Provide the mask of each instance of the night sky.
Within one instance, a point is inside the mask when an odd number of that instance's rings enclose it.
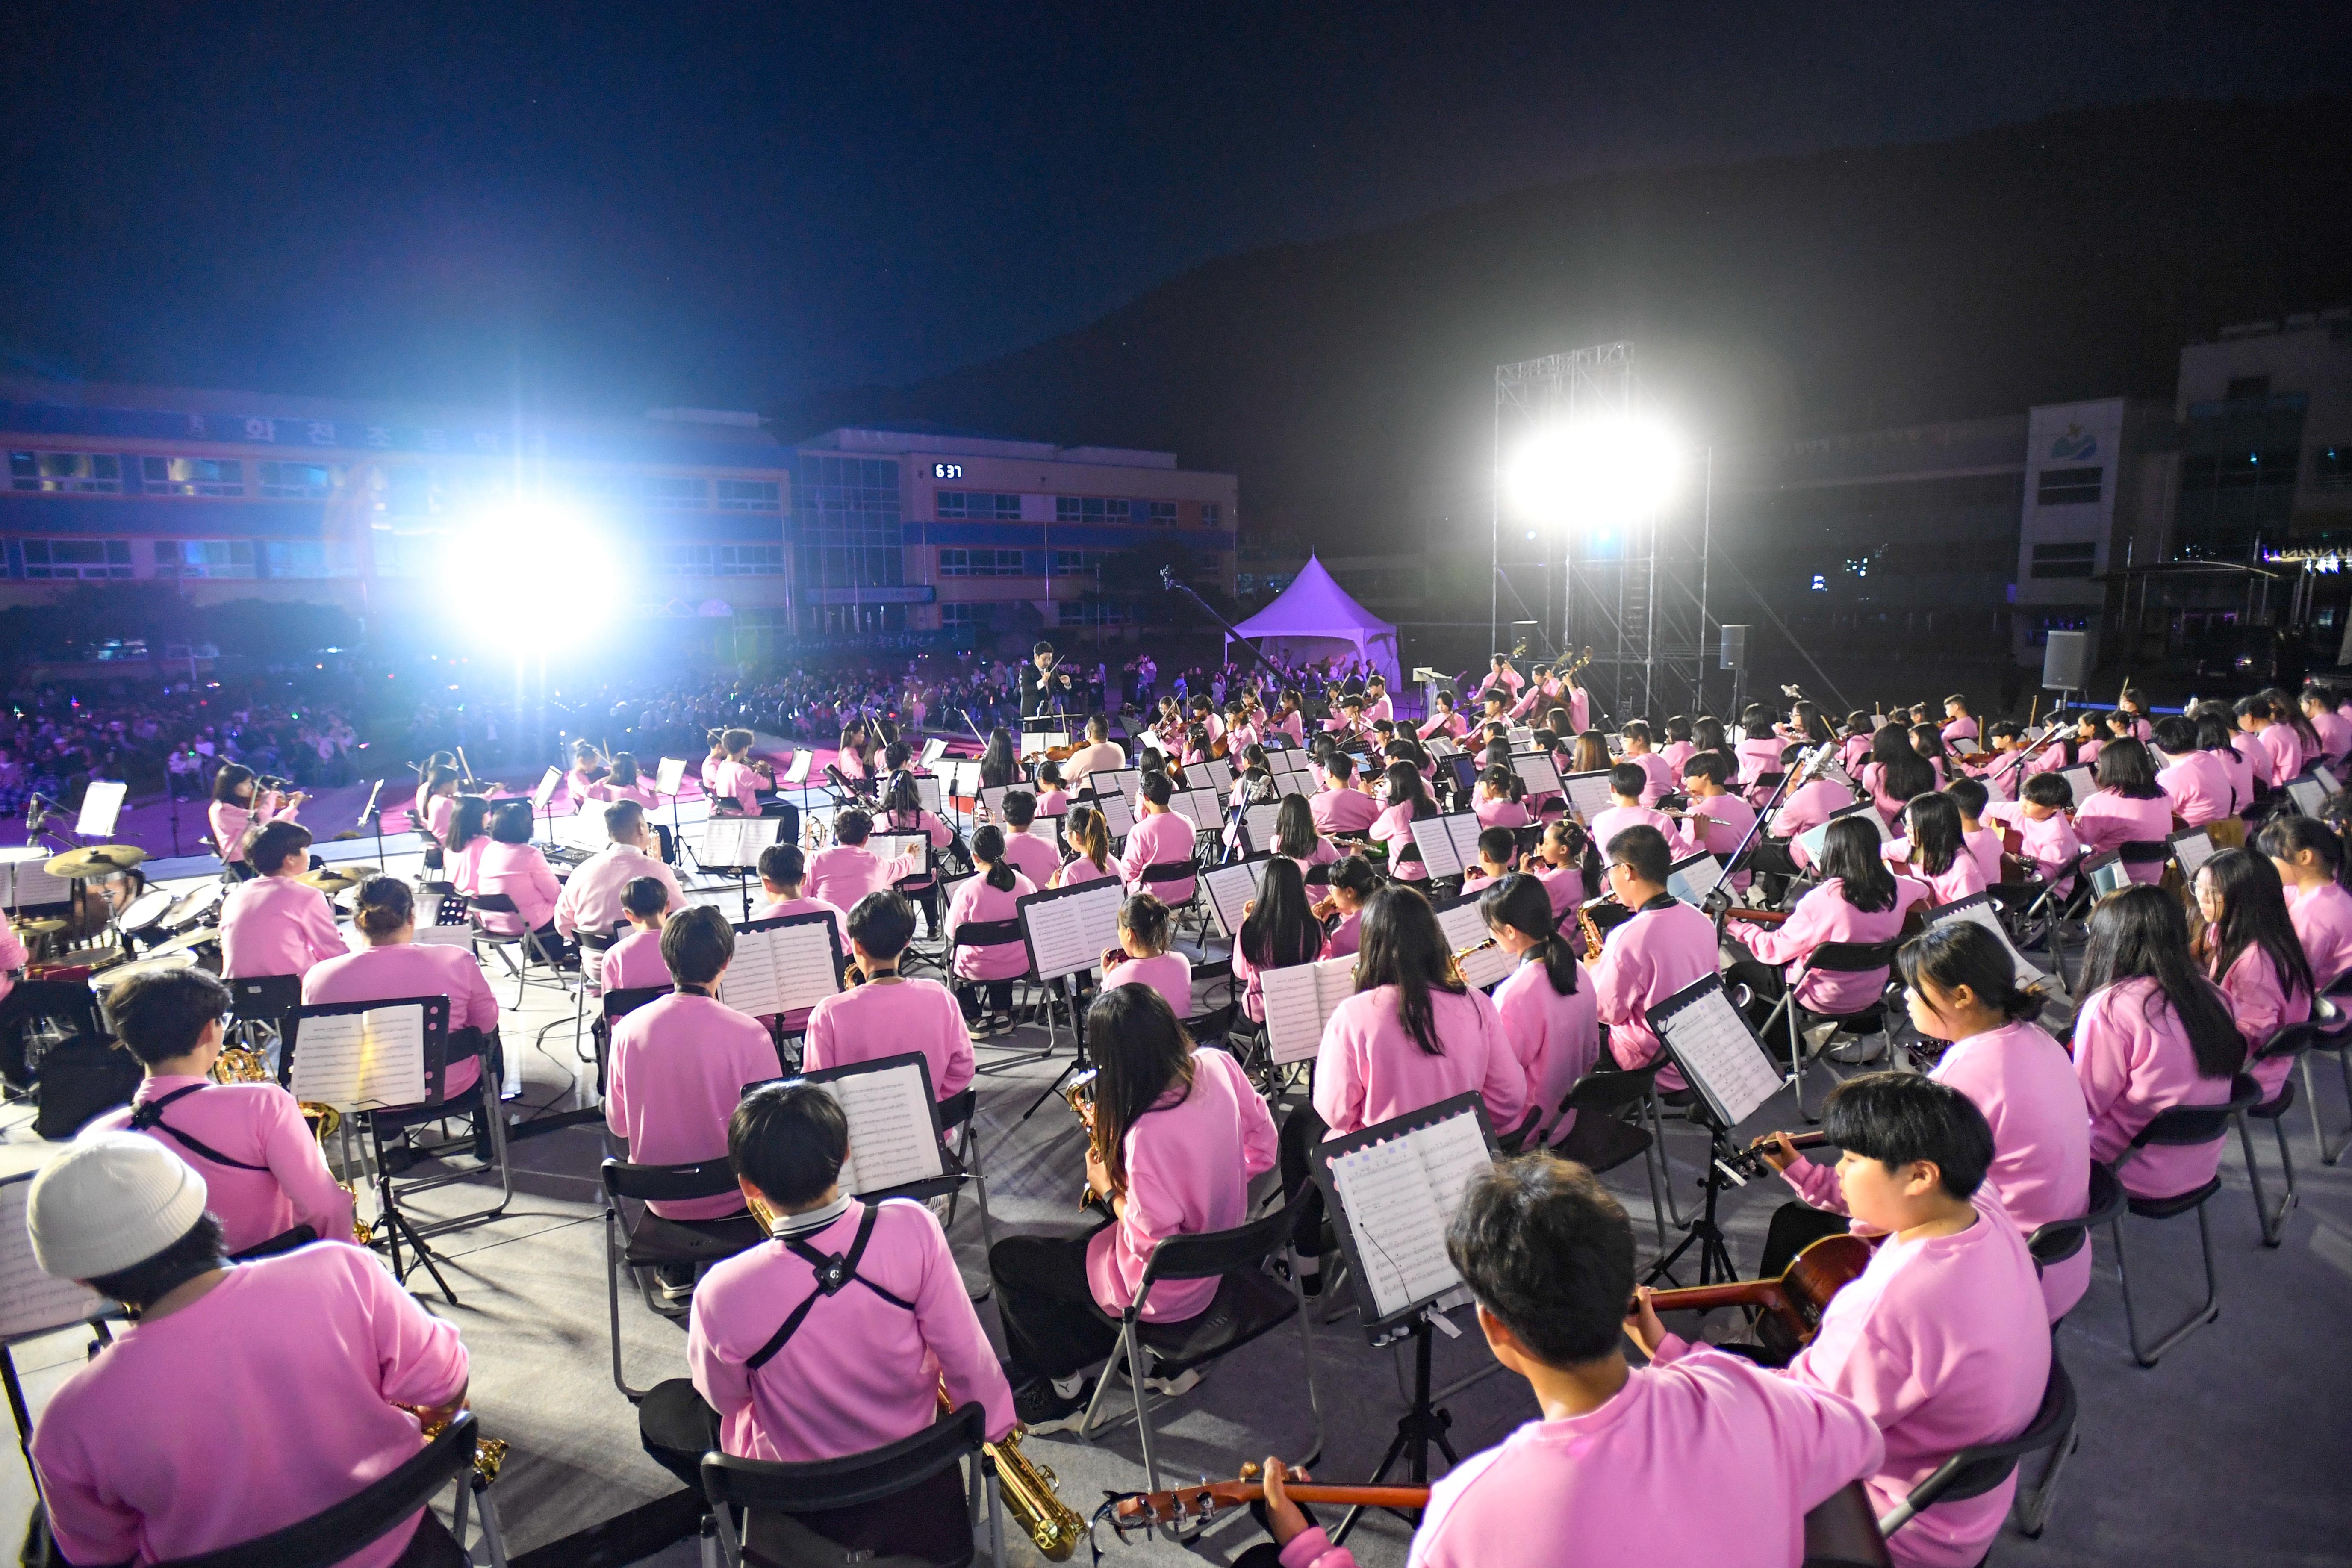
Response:
[[[2163,97],[2294,97],[2352,79],[2352,31],[2335,5],[1748,4],[1709,5],[1101,5],[839,9],[779,5],[10,7],[0,170],[0,352],[12,368],[60,375],[469,403],[520,394],[593,408],[679,402],[758,407],[823,387],[914,380],[1066,331],[1207,258],[1377,226],[1510,189],[1609,169],[1938,137],[2062,109]]]

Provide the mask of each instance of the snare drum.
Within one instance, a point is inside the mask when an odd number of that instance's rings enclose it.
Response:
[[[173,895],[165,889],[151,888],[136,896],[123,910],[118,922],[121,931],[130,935],[146,935],[152,931],[161,936],[163,919],[174,902]]]
[[[163,930],[173,934],[179,934],[206,924],[223,900],[226,889],[219,880],[208,880],[199,884],[173,902],[161,922]]]

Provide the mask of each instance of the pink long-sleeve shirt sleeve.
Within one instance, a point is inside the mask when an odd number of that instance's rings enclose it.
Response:
[[[250,879],[233,888],[223,901],[220,922],[224,975],[233,978],[304,974],[316,963],[346,952],[346,945],[328,902],[322,893],[289,877],[274,876]]]
[[[2229,1099],[2231,1079],[2200,1077],[2185,1029],[2151,979],[2136,979],[2114,985],[2085,999],[2078,1014],[2073,1044],[2074,1067],[2090,1120],[2091,1157],[2112,1165],[2158,1111],[2175,1104],[2214,1104]],[[2191,1190],[2212,1178],[2221,1158],[2221,1142],[2193,1146],[2148,1147],[2122,1165],[2118,1173],[2123,1186],[2136,1195],[2162,1197]]]
[[[2327,883],[2291,899],[2289,909],[2291,921],[2313,970],[2315,984],[2324,991],[2352,968],[2352,894],[2336,883]]]
[[[1492,1000],[1480,992],[1432,994],[1433,1033],[1444,1053],[1428,1055],[1403,1026],[1395,986],[1381,986],[1347,999],[1332,1015],[1322,1036],[1315,1075],[1314,1105],[1335,1135],[1354,1131],[1474,1089],[1480,1093],[1492,1126],[1499,1132],[1516,1128],[1523,1118],[1527,1087],[1525,1071],[1505,1037]]]
[[[220,1084],[184,1075],[146,1078],[133,1097],[134,1108],[193,1088],[162,1113],[163,1127],[144,1130],[144,1134],[197,1170],[206,1182],[206,1206],[223,1224],[225,1251],[235,1254],[305,1223],[323,1240],[350,1238],[354,1200],[338,1185],[292,1096],[276,1084]],[[98,1117],[85,1126],[80,1135],[129,1129],[133,1107],[124,1107]],[[176,1130],[242,1165],[261,1165],[260,1171],[216,1163],[182,1142],[163,1128]]]
[[[2251,946],[2242,952],[2219,982],[2247,1045],[2249,1072],[2262,1087],[2266,1099],[2276,1095],[2294,1067],[2292,1058],[2281,1058],[2257,1062],[2252,1058],[2281,1028],[2310,1018],[2311,994],[2298,986],[2290,995],[2280,983],[2274,963],[2258,948]]]

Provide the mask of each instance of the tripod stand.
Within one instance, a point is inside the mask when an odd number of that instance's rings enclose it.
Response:
[[[1406,1464],[1408,1482],[1422,1485],[1429,1479],[1429,1450],[1433,1444],[1452,1467],[1460,1461],[1446,1435],[1451,1426],[1451,1411],[1433,1407],[1432,1391],[1433,1331],[1431,1311],[1426,1310],[1414,1321],[1409,1332],[1414,1346],[1414,1385],[1412,1404],[1397,1424],[1396,1433],[1370,1483],[1382,1483],[1402,1458]],[[1344,1542],[1364,1510],[1360,1505],[1349,1509],[1330,1538],[1335,1547]]]
[[[1717,1220],[1718,1201],[1726,1184],[1725,1161],[1736,1152],[1727,1137],[1727,1130],[1709,1117],[1710,1145],[1704,1184],[1704,1206],[1682,1242],[1653,1267],[1643,1282],[1654,1285],[1662,1279],[1679,1285],[1671,1270],[1694,1247],[1699,1247],[1699,1286],[1739,1278]]]

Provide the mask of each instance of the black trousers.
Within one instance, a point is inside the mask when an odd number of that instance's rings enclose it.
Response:
[[[906,1490],[853,1507],[794,1513],[788,1521],[752,1511],[744,1524],[747,1560],[787,1563],[817,1560],[807,1548],[805,1532],[813,1532],[856,1556],[933,1563],[970,1562],[972,1539],[960,1470],[951,1467]],[[701,1456],[720,1447],[718,1415],[687,1379],[671,1379],[654,1386],[639,1405],[641,1443],[646,1453],[699,1497],[704,1495],[700,1474]],[[844,1556],[827,1552],[822,1560],[841,1562]]]
[[[1325,1208],[1321,1190],[1311,1184],[1309,1152],[1328,1133],[1328,1126],[1310,1104],[1295,1109],[1285,1120],[1278,1135],[1278,1166],[1286,1200],[1302,1187],[1308,1188],[1303,1202],[1299,1233],[1317,1237],[1311,1249],[1318,1253],[1328,1250],[1329,1244],[1324,1239]]]
[[[1759,1030],[1769,1019],[1776,1005],[1788,990],[1784,969],[1753,957],[1741,957],[1734,960],[1724,970],[1723,982],[1727,988],[1735,984],[1746,984],[1750,989],[1754,997],[1745,1011],[1749,1022]]]
[[[1099,1316],[1087,1275],[1086,1259],[1092,1231],[1079,1237],[1019,1236],[1001,1239],[990,1252],[989,1265],[1010,1360],[1024,1379],[1068,1377],[1109,1355],[1118,1343],[1118,1329]]]
[[[958,981],[957,988],[968,1017],[991,1013],[1010,1013],[1014,984],[1012,980],[999,981]]]

